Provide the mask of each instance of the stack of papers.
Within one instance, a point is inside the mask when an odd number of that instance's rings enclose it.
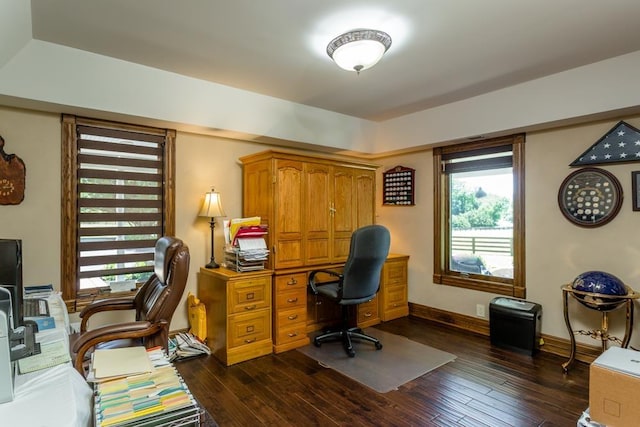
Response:
[[[154,368],[145,348],[141,346],[137,347],[131,347],[112,349],[98,349],[94,351],[93,356],[91,370],[92,377],[97,381],[103,381],[108,379],[119,378],[132,375],[152,372]]]
[[[186,385],[175,369],[168,361],[160,349],[148,350],[147,361],[154,365],[154,371],[101,382],[96,385],[95,402],[95,416],[96,426],[101,427],[128,425],[192,425],[187,422],[195,419],[198,413],[198,408]]]
[[[181,360],[192,357],[211,354],[210,348],[195,336],[189,333],[177,333],[173,339],[171,339],[169,344],[170,360]]]
[[[249,218],[232,219],[230,223],[230,240],[231,244],[226,246],[226,267],[239,272],[263,270],[268,257],[269,252],[264,237],[267,233],[267,225],[260,225],[260,217],[253,217]]]
[[[67,363],[71,361],[69,350],[64,340],[58,340],[56,341],[40,343],[41,352],[39,354],[20,359],[18,361],[18,366],[21,374],[32,372],[39,370],[49,368],[61,364]]]

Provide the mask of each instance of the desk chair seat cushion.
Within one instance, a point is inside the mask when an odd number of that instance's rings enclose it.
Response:
[[[325,296],[334,300],[340,305],[351,305],[364,303],[372,300],[372,296],[368,295],[363,297],[357,298],[346,299],[341,296],[341,290],[342,290],[340,282],[336,280],[336,282],[323,283],[323,284],[317,287],[318,294]]]

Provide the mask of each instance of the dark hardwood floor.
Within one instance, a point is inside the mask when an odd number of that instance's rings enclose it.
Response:
[[[405,336],[415,341],[455,354],[458,359],[382,395],[332,370],[319,366],[317,362],[295,350],[276,355],[266,356],[227,367],[211,356],[180,362],[176,365],[195,397],[221,427],[266,425],[279,426],[306,426],[357,425],[376,426],[575,426],[582,412],[588,405],[588,365],[577,361],[566,376],[560,368],[564,358],[541,352],[532,356],[492,347],[489,338],[416,318],[403,318],[375,326],[385,331]]]

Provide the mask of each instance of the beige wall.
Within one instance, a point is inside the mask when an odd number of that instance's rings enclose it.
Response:
[[[597,229],[585,229],[572,225],[561,214],[557,206],[557,192],[561,182],[573,170],[567,165],[617,123],[617,119],[584,125],[527,134],[526,163],[527,299],[543,305],[542,329],[545,334],[568,338],[562,315],[560,286],[586,270],[601,269],[617,275],[632,287],[640,289],[640,269],[637,265],[640,249],[637,230],[640,225],[640,212],[633,212],[631,206],[631,171],[640,169],[640,163],[621,164],[604,167],[620,179],[625,196],[621,212],[611,223]],[[0,206],[0,238],[22,238],[24,246],[24,278],[26,284],[51,283],[60,287],[60,121],[58,115],[0,107],[0,133],[5,139],[5,152],[16,154],[25,161],[27,169],[27,188],[24,202],[17,206]],[[241,216],[241,167],[237,160],[240,156],[270,148],[264,145],[179,132],[177,142],[176,234],[188,243],[191,253],[191,266],[187,290],[196,293],[197,271],[210,259],[208,219],[196,217],[204,194],[213,185],[220,194],[228,218]],[[392,234],[392,251],[409,254],[409,301],[416,303],[473,316],[477,304],[487,305],[495,295],[433,284],[431,279],[433,267],[433,187],[431,151],[377,159],[382,166],[378,174],[398,164],[416,169],[416,207],[381,207],[380,190],[377,195],[377,222],[388,226]],[[599,326],[599,316],[572,303],[572,314],[576,328],[592,329]],[[172,322],[172,330],[187,327],[186,308],[184,303]],[[216,260],[222,261],[222,226],[216,225]],[[640,116],[619,118],[640,129]],[[613,317],[611,328],[619,331],[620,315]],[[631,343],[640,342],[637,335]]]
[[[602,270],[615,274],[631,287],[640,290],[640,268],[636,261],[640,255],[639,231],[640,212],[632,212],[631,171],[640,170],[640,163],[618,164],[601,167],[615,174],[623,187],[624,199],[620,213],[613,221],[599,228],[589,229],[575,226],[563,217],[558,207],[557,197],[559,186],[572,169],[568,165],[611,129],[620,119],[640,129],[640,117],[636,116],[602,121],[584,125],[530,133],[526,137],[526,277],[527,299],[543,304],[542,333],[569,339],[563,316],[561,285],[571,282],[578,274],[590,270]],[[383,164],[380,172],[398,165],[416,168],[416,207],[383,207],[378,193],[378,222],[387,225],[392,233],[392,250],[412,255],[409,264],[409,301],[471,316],[476,314],[476,304],[483,304],[487,314],[489,302],[495,295],[447,286],[437,285],[432,282],[433,264],[433,197],[432,154],[430,150],[419,153],[381,159],[377,162]],[[600,328],[600,315],[571,301],[570,316],[574,330]],[[620,311],[612,314],[610,329],[622,337],[624,320]],[[599,342],[579,337],[579,341],[595,345]],[[631,344],[640,342],[637,333]]]

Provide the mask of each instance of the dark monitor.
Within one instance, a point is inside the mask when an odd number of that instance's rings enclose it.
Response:
[[[11,301],[13,321],[13,329],[24,325],[23,316],[23,310],[22,306],[23,298],[22,267],[22,245],[21,240],[15,239],[0,239],[0,286],[8,290],[11,297]],[[1,293],[0,298],[5,298],[6,293]]]

